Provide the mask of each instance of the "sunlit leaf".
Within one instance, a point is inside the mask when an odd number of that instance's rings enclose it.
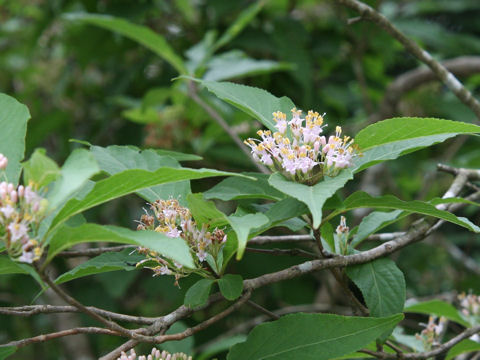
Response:
[[[9,182],[16,184],[19,179],[21,168],[20,161],[24,158],[25,144],[25,138],[27,127],[27,122],[30,118],[30,114],[28,108],[24,105],[20,103],[12,97],[0,93],[0,153],[8,158],[8,165],[6,169],[6,177]]]

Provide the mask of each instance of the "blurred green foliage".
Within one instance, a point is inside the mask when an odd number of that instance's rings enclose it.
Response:
[[[27,158],[39,147],[45,148],[48,155],[61,163],[78,144],[68,140],[79,139],[101,146],[130,144],[146,148],[157,148],[201,155],[203,160],[190,166],[206,166],[222,170],[253,171],[253,165],[215,121],[189,97],[185,81],[172,81],[178,74],[175,69],[151,51],[120,35],[85,23],[69,20],[64,14],[82,12],[113,15],[150,28],[163,36],[174,51],[185,59],[189,70],[195,68],[195,76],[210,80],[229,80],[266,89],[276,96],[289,96],[300,109],[326,112],[330,127],[340,123],[350,133],[358,132],[377,109],[389,84],[399,75],[418,66],[418,62],[395,41],[373,24],[362,21],[347,25],[347,19],[357,16],[331,1],[299,0],[273,0],[264,4],[243,0],[169,0],[110,1],[74,0],[0,0],[0,92],[7,93],[27,105],[32,115],[27,135]],[[387,0],[371,1],[405,33],[416,40],[439,61],[478,53],[480,48],[480,3],[476,0]],[[115,311],[150,316],[166,313],[182,303],[185,292],[196,279],[182,279],[180,289],[173,287],[173,280],[166,277],[152,278],[148,272],[109,272],[93,278],[81,279],[69,283],[68,290],[82,302]],[[441,161],[468,167],[480,167],[478,140],[469,139],[460,144],[456,139],[389,163],[376,185],[383,193],[390,192],[405,200],[428,199],[441,193],[452,179],[450,175],[433,173],[436,162]],[[454,289],[480,291],[479,279],[453,260],[443,247],[427,241],[399,253],[396,260],[406,277],[408,297],[435,294]],[[420,86],[399,99],[395,115],[440,117],[467,122],[475,121],[474,115],[443,86],[434,82]],[[307,277],[270,286],[255,293],[254,300],[271,309],[314,302],[319,278]],[[50,318],[41,315],[33,318],[0,317],[0,342],[28,337],[51,330],[54,324]],[[141,213],[142,201],[133,196],[88,212],[88,216],[99,223],[130,225]],[[29,304],[40,289],[30,277],[13,275],[0,277],[0,305]],[[239,272],[246,278],[281,269],[301,260],[288,257],[270,257],[247,252],[243,260],[233,264],[232,272]],[[260,124],[203,90],[200,95],[222,115],[240,138],[246,138],[260,128]],[[479,237],[448,224],[439,236],[458,245],[478,262],[480,258]],[[29,346],[19,351],[18,358],[54,359],[74,358],[55,342]],[[256,312],[248,309],[229,318],[226,322],[195,336],[195,345],[200,345]],[[95,354],[122,343],[121,339],[104,336],[89,336]],[[480,86],[480,75],[461,78],[473,92]],[[225,32],[240,15],[246,18],[240,32]],[[57,260],[55,265],[61,273],[72,265]],[[206,190],[212,183],[192,183],[195,190]],[[480,215],[467,208],[465,212],[478,224]],[[197,313],[186,325],[202,320],[207,314]],[[178,348],[190,350],[194,345],[187,343]],[[399,223],[385,230],[397,230]],[[360,181],[349,187],[359,189]],[[86,325],[94,322],[82,317]],[[230,204],[219,204],[228,210]]]

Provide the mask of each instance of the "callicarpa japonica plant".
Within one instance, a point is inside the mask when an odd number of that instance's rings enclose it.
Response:
[[[50,318],[60,313],[81,314],[73,325],[53,332],[38,327],[36,336],[13,338],[1,336],[0,359],[21,358],[27,348],[87,333],[87,339],[102,339],[94,357],[106,360],[173,360],[177,359],[280,360],[373,358],[382,359],[466,358],[480,351],[480,296],[474,292],[449,292],[449,297],[421,299],[410,294],[406,287],[423,276],[422,269],[407,277],[398,264],[408,249],[421,249],[423,243],[445,244],[444,233],[478,239],[478,218],[480,169],[438,164],[436,172],[443,173],[447,182],[428,177],[429,193],[415,200],[399,191],[394,194],[363,191],[369,187],[360,179],[386,178],[387,162],[396,164],[401,157],[434,146],[460,135],[479,145],[480,126],[471,123],[427,117],[399,117],[380,120],[356,130],[348,121],[313,110],[301,111],[288,96],[277,97],[265,90],[215,78],[211,73],[219,49],[234,38],[265,5],[263,1],[249,6],[218,40],[213,32],[183,60],[162,36],[147,28],[116,17],[84,13],[68,14],[63,22],[95,25],[131,39],[153,51],[179,74],[170,85],[176,96],[189,99],[221,126],[236,147],[235,151],[254,171],[243,172],[234,167],[207,168],[198,166],[201,156],[154,147],[140,148],[130,145],[99,146],[89,143],[93,139],[72,140],[72,151],[60,165],[43,148],[34,149],[25,159],[25,145],[28,141],[27,124],[31,116],[27,107],[8,94],[0,94],[0,144],[0,275],[30,276],[39,288],[29,304],[16,303],[15,296],[0,307],[0,315],[23,319],[30,316]],[[477,115],[480,106],[475,98],[449,71],[395,28],[387,29]],[[373,9],[355,0],[338,1],[384,27],[394,26]],[[236,132],[223,117],[222,109],[227,109],[248,124],[246,133]],[[98,304],[74,291],[76,283],[90,281]],[[117,301],[126,303],[124,312],[114,311],[106,293],[120,289]],[[151,297],[153,305],[135,313],[131,304],[144,302]],[[103,275],[115,272],[121,274],[119,282],[101,281]],[[306,278],[312,281],[299,292],[294,284]],[[116,205],[122,215],[117,222],[111,214]],[[412,166],[409,171],[416,176],[425,169]],[[281,293],[280,309],[271,300]],[[422,158],[425,167],[434,166],[433,160]],[[304,305],[305,293],[316,294]],[[138,286],[140,278],[148,282],[148,286]],[[465,266],[477,269],[474,260]],[[53,293],[60,302],[49,301]],[[325,297],[334,299],[324,307]],[[428,263],[435,253],[421,260]],[[289,287],[285,294],[279,284]]]

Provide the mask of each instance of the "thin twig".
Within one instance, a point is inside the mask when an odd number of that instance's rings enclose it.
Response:
[[[272,312],[260,305],[250,300],[248,300],[247,303],[249,306],[262,313],[266,315],[271,318],[271,319],[276,320],[280,319],[280,316]]]
[[[279,248],[271,249],[262,249],[256,248],[246,247],[245,251],[256,253],[261,253],[271,255],[280,256],[284,255],[291,256],[301,256],[311,258],[317,258],[317,256],[304,250],[300,249],[277,249]]]
[[[423,49],[415,42],[409,39],[386,18],[371,7],[357,0],[338,0],[339,3],[344,5],[359,12],[361,17],[374,22],[402,44],[408,52],[427,65],[432,71],[457,97],[461,101],[471,109],[476,115],[480,120],[480,104],[473,96],[469,90],[465,88],[461,82],[449,71],[440,63],[433,58],[428,52]]]
[[[12,341],[8,343],[0,345],[0,347],[5,347],[12,346],[20,348],[31,344],[36,343],[43,342],[68,336],[82,334],[102,334],[116,336],[125,336],[119,333],[108,329],[95,327],[79,327],[46,334],[41,335],[16,341]]]
[[[5,315],[10,315],[23,317],[27,317],[39,314],[66,313],[77,313],[82,311],[74,306],[37,305],[26,305],[28,306],[12,307],[0,307],[0,314]],[[117,313],[101,309],[91,306],[86,306],[87,309],[101,316],[119,321],[123,321],[140,324],[151,325],[157,318],[155,317],[150,317],[134,316]]]

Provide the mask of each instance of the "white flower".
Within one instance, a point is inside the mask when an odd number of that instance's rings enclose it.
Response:
[[[26,224],[22,222],[20,223],[15,223],[11,222],[7,227],[10,233],[12,243],[13,242],[15,242],[25,237],[28,237],[28,228]]]
[[[11,205],[7,204],[6,206],[0,208],[0,211],[4,216],[7,219],[11,218],[11,217],[15,212],[15,207],[14,209]]]
[[[200,262],[201,262],[205,261],[207,257],[207,253],[203,250],[199,250],[196,254]]]

